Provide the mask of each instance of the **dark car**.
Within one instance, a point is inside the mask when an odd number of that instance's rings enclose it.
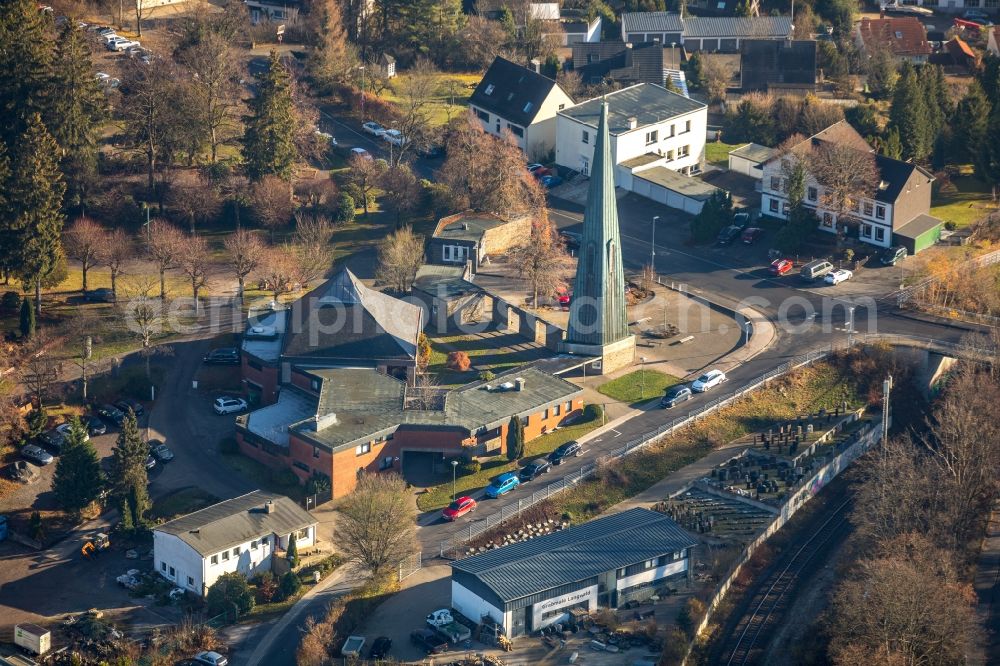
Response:
[[[550,453],[547,459],[552,465],[560,465],[564,458],[581,455],[582,451],[582,447],[576,440],[564,443]]]
[[[894,265],[903,259],[908,255],[908,251],[906,247],[902,246],[895,246],[887,249],[880,255],[880,261],[882,264],[887,266]]]
[[[106,422],[117,426],[121,426],[125,419],[125,412],[112,405],[105,404],[100,406],[95,410],[98,416]]]
[[[757,241],[761,236],[763,232],[763,229],[756,227],[747,227],[742,233],[741,239],[744,244],[750,245]]]
[[[369,651],[368,658],[371,659],[383,659],[388,656],[392,643],[391,639],[381,635],[374,640]]]
[[[582,234],[570,231],[560,231],[559,235],[567,250],[578,250],[582,241]]]
[[[100,289],[89,290],[84,293],[84,300],[90,302],[97,302],[112,303],[116,302],[116,297],[114,292],[109,288],[98,288]]]
[[[733,226],[737,226],[741,229],[745,229],[750,226],[751,220],[750,212],[742,211],[734,213],[733,220]]]
[[[115,403],[115,406],[124,413],[127,414],[131,410],[136,417],[142,416],[144,413],[144,407],[139,401],[129,398],[123,398]]]
[[[211,351],[203,357],[203,363],[207,364],[224,365],[240,365],[240,354],[238,348],[219,348]]]
[[[732,244],[736,239],[740,237],[742,230],[740,227],[734,225],[730,225],[721,230],[717,238],[717,244],[723,246]]]
[[[107,427],[103,420],[102,420],[96,416],[84,416],[80,419],[87,428],[89,434],[92,436],[105,434],[107,431]]]
[[[521,469],[519,473],[519,477],[522,482],[530,481],[549,471],[551,467],[551,463],[544,459],[540,458],[530,462]]]
[[[445,149],[444,145],[434,144],[421,149],[417,151],[420,156],[424,158],[434,158],[443,157],[445,154]]]
[[[411,643],[424,650],[426,654],[438,654],[448,649],[448,643],[442,639],[437,633],[429,629],[425,628],[414,631],[410,634]]]
[[[691,398],[692,394],[691,389],[684,384],[679,386],[675,386],[667,390],[660,402],[661,408],[672,408],[677,404]]]
[[[42,433],[38,435],[37,440],[38,444],[54,454],[58,455],[61,451],[65,443],[65,435],[54,429]]]

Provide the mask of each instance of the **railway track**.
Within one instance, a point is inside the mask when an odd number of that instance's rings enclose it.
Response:
[[[805,542],[798,546],[783,567],[772,572],[760,585],[758,593],[751,601],[749,610],[735,627],[721,653],[723,657],[720,663],[730,666],[743,666],[753,663],[753,654],[759,638],[778,622],[789,597],[787,593],[795,587],[803,572],[827,543],[840,534],[848,521],[846,509],[852,500],[848,499],[839,504],[826,519],[809,537]]]

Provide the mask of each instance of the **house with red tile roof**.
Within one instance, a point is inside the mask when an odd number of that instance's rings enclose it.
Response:
[[[972,69],[976,67],[979,58],[969,45],[959,37],[955,36],[945,44],[945,48],[951,57],[954,64],[968,69]]]
[[[908,61],[915,64],[925,63],[932,50],[928,41],[925,26],[915,17],[889,17],[876,19],[864,18],[855,26],[855,42],[860,51],[868,56],[880,49],[887,48],[899,62]]]

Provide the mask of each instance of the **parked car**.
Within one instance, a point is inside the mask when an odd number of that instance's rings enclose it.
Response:
[[[60,454],[65,442],[65,437],[57,430],[53,429],[41,433],[37,438],[38,444],[56,455]]]
[[[149,470],[153,469],[156,465],[157,459],[152,455],[148,455],[145,464],[146,469]]]
[[[549,454],[547,458],[552,465],[560,465],[563,461],[563,459],[572,456],[578,456],[582,454],[582,446],[576,440],[572,440],[561,445]]]
[[[721,230],[717,238],[717,245],[724,246],[732,244],[740,235],[742,231],[739,226],[731,225]]]
[[[85,424],[91,436],[104,435],[107,431],[107,427],[103,420],[96,416],[87,415],[81,417],[81,421]]]
[[[750,245],[757,241],[763,235],[763,229],[756,227],[748,227],[742,231],[741,239],[744,244]]]
[[[116,426],[121,426],[125,419],[125,413],[113,405],[105,404],[100,406],[95,410],[98,416],[102,418],[105,422],[110,423]]]
[[[44,466],[52,463],[54,460],[53,456],[39,446],[31,444],[29,444],[21,448],[21,455],[31,461],[39,465]]]
[[[519,478],[521,482],[528,482],[548,472],[551,468],[551,463],[543,458],[539,458],[530,462],[521,469],[519,473]]]
[[[114,403],[116,407],[126,414],[131,410],[136,417],[141,417],[144,413],[144,407],[141,402],[131,398],[124,398]]]
[[[825,283],[831,285],[835,285],[849,280],[853,277],[853,273],[849,270],[845,269],[837,269],[827,274],[824,278]]]
[[[444,157],[446,150],[444,146],[439,144],[435,144],[420,148],[417,152],[420,157],[434,159],[432,158]]]
[[[552,174],[541,177],[540,181],[543,186],[547,189],[552,189],[562,184],[563,180],[560,176]]]
[[[539,171],[548,172],[545,166],[539,163],[531,163],[526,166],[527,171],[534,175]]]
[[[116,302],[116,297],[114,292],[109,288],[97,288],[99,289],[89,290],[84,293],[84,300],[90,302],[97,302],[112,303]],[[108,85],[114,80],[106,75],[102,79],[99,72],[98,78],[101,82]]]
[[[64,439],[68,437],[72,426],[71,422],[65,422],[56,427],[55,430],[61,434]],[[90,437],[89,431],[85,433],[84,441],[89,441]]]
[[[463,516],[468,513],[475,511],[477,507],[477,502],[472,498],[467,496],[463,496],[450,503],[442,512],[442,517],[448,521],[453,521]]]
[[[793,270],[794,266],[793,261],[786,259],[777,259],[771,263],[768,270],[772,275],[781,276],[786,274]]]
[[[908,251],[906,247],[902,246],[893,246],[883,251],[880,257],[880,261],[882,264],[887,266],[894,265],[908,256]]]
[[[386,133],[386,129],[378,123],[370,121],[363,124],[362,128],[365,132],[373,135],[377,137],[382,137]]]
[[[679,403],[690,399],[693,395],[691,389],[685,385],[679,385],[667,389],[659,404],[663,408],[671,408],[675,406]]]
[[[517,488],[520,484],[519,478],[513,473],[504,473],[495,478],[485,490],[486,497],[495,499]]]
[[[228,659],[219,653],[212,651],[204,651],[195,655],[194,660],[208,666],[228,666]]]
[[[423,628],[415,631],[411,632],[410,637],[411,643],[425,651],[427,655],[438,654],[448,649],[448,643],[441,638],[437,633],[428,628]]]
[[[106,35],[103,37],[106,49],[110,51],[115,50],[115,46],[120,42],[126,42],[131,41],[126,38],[113,34],[109,35]]]
[[[238,348],[231,347],[229,348],[223,348],[213,349],[203,357],[203,363],[207,364],[226,365],[240,365],[240,352]]]
[[[137,48],[141,46],[140,42],[127,39],[120,39],[108,44],[110,50],[118,52],[122,52],[130,48],[136,47]]]
[[[387,657],[393,641],[387,637],[381,636],[375,639],[372,644],[367,657],[371,660],[383,659]]]
[[[733,226],[737,226],[741,229],[745,229],[750,226],[751,220],[751,215],[747,212],[736,212],[733,217]]]
[[[582,241],[582,234],[571,231],[560,231],[559,235],[563,242],[567,250],[578,250]]]
[[[160,462],[169,462],[174,459],[174,455],[170,448],[165,445],[162,441],[155,439],[151,439],[148,443],[150,453]]]
[[[226,396],[216,398],[213,407],[216,414],[223,415],[245,411],[249,407],[245,399]]]
[[[106,81],[111,78],[110,75],[104,72],[97,72],[95,75],[96,80],[102,83]],[[88,292],[84,295],[86,299],[86,297]]]
[[[808,263],[800,269],[800,273],[801,277],[808,281],[814,281],[820,279],[835,269],[829,261],[819,259]]]
[[[391,129],[387,129],[382,136],[383,140],[395,146],[402,146],[406,141],[405,137],[399,130]]]
[[[709,371],[701,376],[690,385],[693,392],[701,393],[706,391],[727,381],[726,375],[720,370],[714,369]]]
[[[374,160],[373,156],[365,148],[356,147],[351,149],[351,157],[357,157],[368,160]]]

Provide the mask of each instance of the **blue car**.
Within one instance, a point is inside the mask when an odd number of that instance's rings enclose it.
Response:
[[[541,178],[541,182],[543,186],[547,189],[551,189],[559,185],[563,182],[562,178],[556,175],[546,175]]]
[[[505,473],[498,476],[485,490],[486,496],[494,499],[509,492],[520,485],[520,480],[516,474],[512,473]]]

